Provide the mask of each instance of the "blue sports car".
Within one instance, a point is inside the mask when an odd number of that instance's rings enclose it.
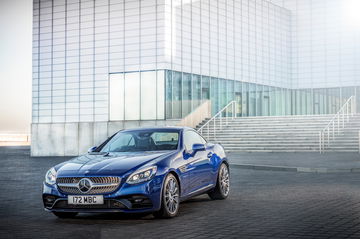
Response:
[[[230,190],[229,177],[229,165],[223,147],[218,144],[209,143],[193,129],[185,127],[163,127],[159,128],[144,128],[124,130],[120,131],[109,138],[99,146],[91,148],[87,154],[59,164],[47,171],[43,185],[43,201],[45,209],[62,218],[74,217],[77,213],[100,212],[151,213],[160,218],[171,218],[178,214],[180,202],[197,195],[207,193],[211,199],[227,199]]]

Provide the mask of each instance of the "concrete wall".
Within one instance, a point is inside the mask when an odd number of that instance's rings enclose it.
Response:
[[[204,119],[209,118],[211,118],[211,104],[210,100],[207,100],[204,102],[199,106],[192,112],[180,121],[179,124],[181,126],[186,126],[194,128],[201,123]]]
[[[85,154],[90,147],[99,145],[101,143],[108,137],[122,129],[137,127],[166,126],[171,126],[180,124],[178,120],[159,120],[157,121],[123,121],[101,122],[91,122],[69,123],[54,123],[32,124],[31,131],[31,156],[73,156]]]

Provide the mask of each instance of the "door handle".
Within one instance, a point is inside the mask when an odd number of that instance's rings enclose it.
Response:
[[[213,154],[212,152],[209,152],[207,156],[209,158],[211,158]]]

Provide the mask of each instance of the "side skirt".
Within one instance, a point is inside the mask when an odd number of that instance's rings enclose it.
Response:
[[[207,185],[203,187],[192,192],[191,192],[180,199],[181,202],[185,201],[191,198],[205,193],[215,187],[215,184],[211,184]]]

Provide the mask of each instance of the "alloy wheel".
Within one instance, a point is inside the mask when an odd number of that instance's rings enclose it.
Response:
[[[177,210],[179,205],[179,195],[178,184],[175,178],[173,177],[171,177],[168,181],[165,188],[165,205],[168,211],[172,214],[176,213]]]
[[[224,196],[227,196],[229,193],[230,188],[229,173],[228,167],[224,164],[223,164],[220,169],[219,181],[221,190]]]

